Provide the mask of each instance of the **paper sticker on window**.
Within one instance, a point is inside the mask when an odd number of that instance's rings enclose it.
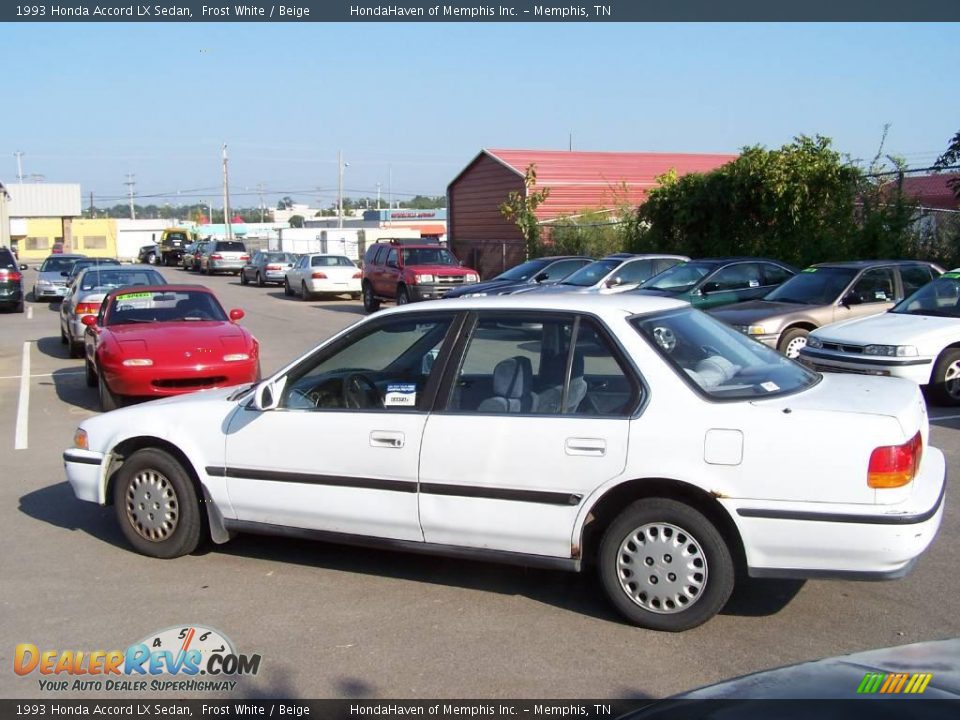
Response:
[[[148,292],[138,292],[136,293],[127,293],[116,296],[117,301],[122,301],[126,300],[135,299],[152,298],[154,293]]]
[[[775,392],[781,388],[775,383],[771,381],[766,381],[759,386],[768,392]]]
[[[945,278],[954,279],[960,279],[960,272],[948,272],[943,274],[941,277]]]
[[[875,299],[880,300],[887,300],[887,296],[886,292],[881,290],[877,290],[876,292],[875,290]]]
[[[385,407],[416,407],[416,384],[391,384],[387,386],[384,402]]]
[[[800,272],[807,273],[813,273],[817,271],[817,268],[811,267],[803,270]]]
[[[760,284],[758,280],[749,280],[749,284],[748,282],[750,288],[754,288],[759,287]]]

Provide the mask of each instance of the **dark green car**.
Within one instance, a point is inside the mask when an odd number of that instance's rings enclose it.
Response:
[[[633,292],[644,294],[667,296],[688,301],[695,307],[705,309],[746,301],[762,297],[797,273],[797,269],[779,261],[762,258],[738,257],[734,258],[711,258],[696,260],[676,265],[648,280]]]

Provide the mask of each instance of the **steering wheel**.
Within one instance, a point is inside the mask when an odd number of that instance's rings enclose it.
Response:
[[[353,373],[344,378],[342,388],[342,396],[344,407],[351,409],[359,409],[379,407],[381,403],[379,391],[373,381],[361,373]]]
[[[653,329],[653,337],[657,344],[667,353],[671,353],[676,348],[677,342],[677,338],[674,332],[671,328],[664,326],[658,326]]]

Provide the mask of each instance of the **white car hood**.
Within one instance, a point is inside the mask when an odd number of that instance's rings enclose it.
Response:
[[[815,331],[814,335],[822,340],[857,345],[877,344],[894,345],[912,345],[920,348],[932,348],[931,352],[937,353],[943,347],[960,339],[960,318],[889,313],[850,320],[830,325]]]

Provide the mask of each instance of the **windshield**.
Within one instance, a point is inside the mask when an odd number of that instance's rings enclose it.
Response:
[[[858,272],[855,268],[812,267],[805,269],[788,280],[764,297],[765,300],[778,302],[815,305],[826,305],[836,301]]]
[[[39,272],[61,272],[70,269],[74,263],[79,259],[75,257],[47,257],[44,261],[40,268]]]
[[[901,314],[936,316],[960,318],[960,271],[952,271],[944,274],[939,278],[921,287],[894,307],[890,312]]]
[[[642,289],[654,289],[676,293],[681,293],[691,289],[702,279],[717,267],[715,263],[685,262],[674,266],[655,276],[638,287]]]
[[[540,259],[526,262],[507,270],[493,278],[493,280],[519,282],[528,280],[538,273],[550,263],[546,260]]]
[[[449,265],[453,266],[458,265],[458,262],[449,250],[442,248],[413,248],[413,249],[403,249],[403,265]]]
[[[293,256],[291,254],[282,252],[271,252],[263,254],[264,262],[271,263],[290,263],[294,262]]]
[[[563,280],[560,284],[584,287],[590,287],[598,283],[611,272],[622,264],[623,260],[598,260],[587,265],[581,268]]]
[[[115,269],[108,266],[89,268],[83,271],[79,278],[79,288],[83,291],[88,291],[99,288],[114,288],[129,285],[162,285],[166,282],[162,275],[152,270]]]
[[[664,358],[689,382],[701,392],[716,399],[754,399],[794,392],[811,386],[818,381],[819,376],[768,347],[747,337],[710,316],[691,308],[680,309],[631,319],[631,323]]]
[[[167,291],[162,290],[144,291],[131,290],[130,292],[121,292],[113,297],[105,317],[105,325],[110,326],[140,323],[208,321],[226,321],[227,317],[221,305],[211,293],[199,290],[189,290]]]

